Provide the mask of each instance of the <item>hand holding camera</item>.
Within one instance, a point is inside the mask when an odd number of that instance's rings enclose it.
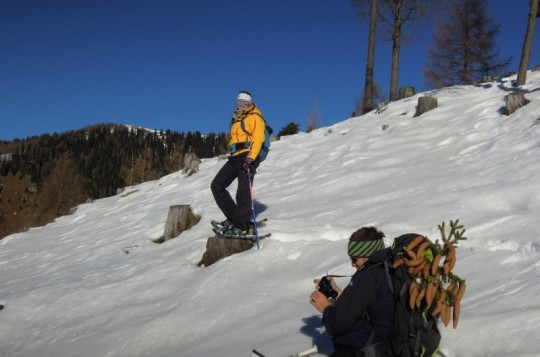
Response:
[[[331,298],[336,299],[340,293],[333,287],[332,282],[328,276],[323,276],[319,281],[317,284],[318,288],[319,291],[324,294],[327,298]]]
[[[317,286],[317,289],[311,294],[310,298],[310,302],[318,311],[322,313],[328,307],[334,304],[330,301],[330,297],[335,300],[339,295],[341,293],[341,289],[335,285],[334,279],[330,276],[325,276],[320,279],[315,279],[314,282]]]

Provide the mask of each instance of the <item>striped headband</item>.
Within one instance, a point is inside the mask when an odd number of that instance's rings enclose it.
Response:
[[[377,251],[381,250],[385,248],[384,243],[382,239],[371,241],[349,241],[348,246],[348,255],[355,257],[369,257],[373,253]]]

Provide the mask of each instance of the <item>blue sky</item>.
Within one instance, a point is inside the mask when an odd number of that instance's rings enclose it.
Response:
[[[249,90],[269,123],[278,130],[291,121],[300,124],[302,131],[315,103],[320,115],[321,125],[330,125],[348,118],[363,87],[366,57],[367,23],[359,20],[348,0],[233,0],[107,0],[80,1],[64,0],[0,0],[0,139],[4,140],[76,129],[101,122],[113,122],[164,130],[214,132],[227,131],[237,91]],[[509,70],[517,71],[526,27],[529,0],[515,0],[510,6],[506,0],[489,0],[489,11],[501,25],[499,40],[503,57],[513,56]],[[399,86],[412,85],[419,91],[427,90],[422,71],[425,60],[425,47],[431,42],[432,22],[415,25],[416,40],[402,45]],[[390,70],[390,44],[379,42],[376,51],[375,79],[387,96]],[[539,38],[537,30],[530,67],[540,63]]]

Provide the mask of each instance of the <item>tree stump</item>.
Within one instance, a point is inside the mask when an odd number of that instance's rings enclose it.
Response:
[[[506,115],[510,115],[518,109],[528,104],[530,101],[524,97],[523,93],[519,92],[513,92],[505,96],[505,111]]]
[[[418,98],[418,104],[416,108],[416,112],[414,116],[415,117],[419,116],[429,111],[438,107],[438,103],[437,98],[430,96],[424,96]]]
[[[215,237],[209,237],[207,241],[206,250],[201,260],[198,264],[199,267],[204,265],[206,267],[220,260],[221,259],[237,253],[240,253],[248,250],[253,247],[253,243],[249,241],[238,239],[219,238]]]
[[[167,219],[163,236],[153,242],[157,243],[162,243],[168,240],[176,237],[186,230],[189,229],[195,225],[200,221],[200,217],[193,214],[190,205],[175,205],[170,207]]]
[[[184,157],[184,166],[183,173],[188,175],[189,176],[199,171],[199,165],[201,161],[196,155],[195,153],[186,153]]]
[[[376,113],[379,114],[385,111],[388,107],[388,103],[383,101],[378,103]]]
[[[403,86],[405,87],[400,87],[399,92],[399,99],[402,99],[410,97],[416,94],[415,89],[414,87],[410,86]]]

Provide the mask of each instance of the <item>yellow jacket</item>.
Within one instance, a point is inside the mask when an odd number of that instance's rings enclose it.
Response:
[[[248,157],[254,160],[257,158],[264,142],[265,136],[265,124],[260,111],[253,102],[251,107],[247,110],[242,112],[231,124],[230,133],[229,146],[232,157],[249,151]],[[241,121],[244,121],[245,132],[242,128]]]

